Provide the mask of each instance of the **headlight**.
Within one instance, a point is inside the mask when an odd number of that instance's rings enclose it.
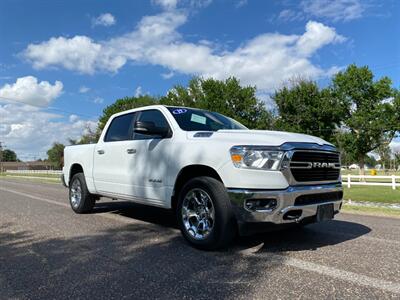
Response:
[[[234,165],[238,168],[260,169],[269,170],[279,170],[282,159],[284,155],[284,151],[265,149],[261,147],[235,146],[230,149],[231,158]]]

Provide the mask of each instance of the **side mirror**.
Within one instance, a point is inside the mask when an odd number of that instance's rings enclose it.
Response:
[[[136,121],[134,125],[134,132],[137,133],[145,135],[154,136],[166,137],[167,136],[169,132],[168,128],[162,127],[156,127],[154,123],[155,122],[145,121]]]

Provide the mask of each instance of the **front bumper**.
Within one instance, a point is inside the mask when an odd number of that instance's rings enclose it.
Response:
[[[334,207],[334,212],[337,213],[341,209],[342,199],[325,199],[327,195],[337,192],[342,196],[342,187],[341,183],[328,184],[305,186],[291,186],[283,190],[252,190],[228,188],[228,192],[235,215],[239,224],[248,223],[262,223],[281,224],[298,223],[304,220],[309,220],[316,216],[318,206],[322,204],[332,203]],[[245,205],[248,199],[275,199],[277,203],[275,208],[270,210],[258,211],[249,210]],[[305,195],[313,195],[314,200],[305,205],[299,205],[295,202],[298,197]],[[322,197],[314,196],[320,193]]]

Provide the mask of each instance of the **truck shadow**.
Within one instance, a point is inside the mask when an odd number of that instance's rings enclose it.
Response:
[[[155,224],[160,225],[164,227],[169,227],[178,229],[176,221],[175,216],[171,210],[138,204],[132,202],[126,201],[114,201],[110,202],[97,202],[93,210],[93,213],[102,213],[109,212],[133,219]]]
[[[102,299],[117,298],[146,299],[181,299],[185,298],[208,299],[226,299],[246,297],[251,291],[248,283],[261,278],[267,279],[275,268],[280,268],[285,258],[271,259],[251,256],[243,260],[234,253],[229,255],[218,252],[206,252],[193,249],[186,244],[175,229],[152,224],[140,223],[129,225],[115,226],[111,229],[92,231],[90,235],[71,235],[60,237],[55,236],[46,238],[28,230],[22,231],[16,222],[0,225],[0,252],[1,262],[0,266],[1,292],[3,298],[53,299],[58,298]]]
[[[334,220],[308,225],[304,227],[294,227],[279,231],[275,231],[243,237],[238,237],[228,251],[241,251],[246,249],[255,247],[259,248],[258,252],[279,252],[296,251],[315,250],[322,247],[334,245],[358,238],[372,231],[370,228],[364,225],[353,222],[334,219]],[[171,210],[162,209],[128,202],[117,201],[115,202],[103,202],[97,203],[93,213],[98,213],[111,212],[132,219],[159,225],[168,228],[178,229],[175,216]]]
[[[302,227],[289,228],[281,231],[277,231],[245,237],[240,237],[237,242],[236,247],[241,248],[247,248],[259,245],[257,253],[268,252],[275,253],[314,250],[328,246],[336,245],[348,241],[356,239],[372,231],[370,228],[358,223],[340,220],[332,220],[320,223],[312,224]]]
[[[283,280],[288,278],[282,271],[282,267],[288,258],[288,251],[303,251],[341,243],[361,236],[371,231],[368,227],[356,223],[344,221],[333,221],[309,226],[303,229],[289,230],[243,238],[238,238],[232,246],[226,250],[210,252],[196,250],[186,243],[176,228],[173,213],[167,214],[165,210],[124,202],[99,203],[94,212],[99,214],[107,212],[119,215],[131,220],[132,224],[118,225],[118,222],[96,230],[91,226],[85,231],[71,232],[65,235],[44,235],[27,230],[23,231],[18,223],[0,223],[0,280],[3,284],[0,292],[4,298],[30,298],[34,299],[73,298],[116,298],[151,299],[155,298],[170,299],[192,298],[201,299],[216,299],[249,298],[263,286],[268,290],[268,282],[274,281],[278,275]],[[274,298],[299,298],[298,290],[289,291],[279,288]],[[84,219],[71,213],[73,220],[79,226],[88,226],[91,216]]]

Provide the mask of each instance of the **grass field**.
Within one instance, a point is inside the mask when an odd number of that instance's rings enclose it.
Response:
[[[375,202],[386,203],[400,203],[400,187],[393,191],[391,187],[369,186],[352,186],[350,189],[344,186],[344,200],[363,201]]]
[[[393,175],[400,176],[400,171],[384,170],[376,170],[377,174],[375,175],[384,176],[389,176]],[[358,170],[342,170],[341,172],[342,176],[345,175],[349,174],[352,175],[360,175],[360,171]],[[371,175],[371,170],[365,170],[365,174],[363,175]]]
[[[400,210],[390,209],[391,208],[377,207],[373,207],[355,206],[347,204],[344,204],[342,208],[343,212],[358,214],[367,215],[380,216],[384,216],[400,218]]]
[[[0,173],[0,176],[13,176],[30,177],[35,177],[52,178],[60,178],[60,175],[56,174],[50,174],[32,173],[12,173],[8,172],[6,173],[2,172],[4,173]]]

